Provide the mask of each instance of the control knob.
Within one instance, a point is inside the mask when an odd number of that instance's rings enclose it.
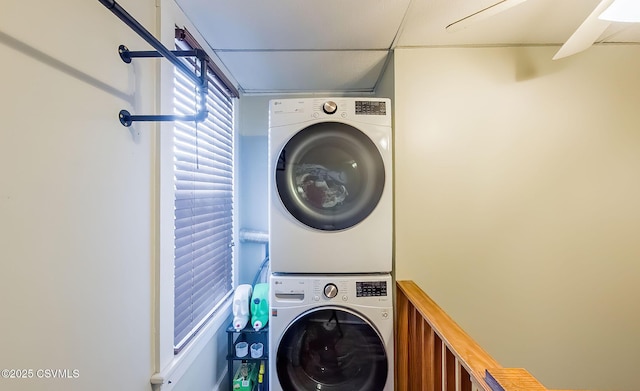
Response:
[[[334,114],[337,110],[337,105],[335,102],[331,101],[328,101],[323,104],[323,111],[327,114]]]
[[[338,293],[338,289],[336,285],[332,283],[328,283],[330,284],[325,285],[324,289],[324,293],[327,298],[335,298]]]

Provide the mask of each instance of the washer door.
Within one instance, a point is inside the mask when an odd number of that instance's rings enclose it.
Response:
[[[383,340],[375,329],[367,320],[355,313],[340,307],[322,307],[303,314],[292,323],[284,333],[277,350],[276,365],[279,382],[284,390],[313,390],[376,391],[383,390],[386,383],[389,365]]]
[[[295,134],[282,149],[276,166],[275,179],[278,194],[285,207],[298,221],[312,228],[328,231],[342,230],[354,226],[367,217],[375,208],[382,194],[385,181],[385,173],[383,160],[376,146],[371,139],[359,130],[347,124],[335,122],[325,122],[312,125]]]

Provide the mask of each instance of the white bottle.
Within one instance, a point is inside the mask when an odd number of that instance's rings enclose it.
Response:
[[[234,293],[233,302],[233,326],[236,331],[239,331],[245,328],[250,318],[250,301],[252,293],[252,286],[249,284],[242,284],[237,287]]]

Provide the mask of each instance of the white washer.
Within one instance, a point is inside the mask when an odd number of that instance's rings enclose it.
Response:
[[[392,391],[394,387],[394,353],[392,279],[389,274],[360,275],[299,276],[287,275],[271,275],[270,284],[269,357],[269,391],[323,390],[330,391]]]
[[[375,98],[315,98],[311,99],[280,99],[270,101],[269,128],[269,198],[270,266],[273,273],[389,273],[392,268],[392,153],[391,103],[389,99]]]

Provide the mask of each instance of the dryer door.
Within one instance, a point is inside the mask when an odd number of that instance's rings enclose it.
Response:
[[[384,343],[376,329],[364,318],[354,312],[338,307],[322,307],[307,312],[298,317],[285,331],[277,349],[276,365],[279,382],[284,390],[317,390],[370,391],[383,390],[387,380],[389,362]]]
[[[367,217],[375,208],[382,194],[385,181],[385,172],[382,157],[373,141],[358,129],[347,124],[335,122],[325,122],[312,125],[295,134],[282,149],[276,165],[275,180],[277,191],[284,206],[298,221],[312,228],[327,231],[341,230],[354,226]]]

